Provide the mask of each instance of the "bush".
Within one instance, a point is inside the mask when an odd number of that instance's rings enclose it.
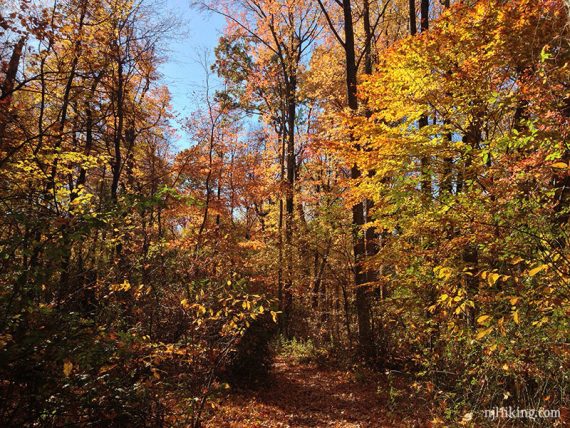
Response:
[[[277,347],[279,353],[284,356],[293,361],[302,364],[316,364],[323,365],[330,357],[330,350],[326,348],[317,347],[311,339],[301,340],[296,338],[286,339],[284,337],[280,337],[276,347]]]
[[[244,333],[231,356],[230,362],[227,366],[225,372],[221,375],[234,387],[249,387],[261,385],[267,381],[273,358],[273,354],[271,346],[271,342],[277,331],[277,327],[267,312],[265,315],[254,320]]]

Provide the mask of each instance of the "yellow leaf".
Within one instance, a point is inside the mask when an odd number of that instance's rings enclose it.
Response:
[[[532,277],[539,273],[540,272],[548,268],[548,265],[543,264],[534,268],[529,271],[529,276]]]
[[[568,165],[566,163],[562,162],[557,162],[551,165],[553,168],[564,169],[568,168]]]
[[[520,323],[519,317],[519,313],[518,310],[513,313],[513,319],[517,325],[518,324]]]
[[[489,286],[493,286],[496,283],[500,276],[498,273],[493,273],[489,273],[489,274],[487,278],[487,281],[489,285]]]
[[[517,297],[511,297],[509,301],[512,306],[516,305],[519,300],[519,298]]]
[[[121,291],[128,291],[131,289],[131,285],[128,280],[125,279],[123,283],[121,284],[113,284],[109,287],[111,291],[116,291],[114,292]]]
[[[493,328],[491,328],[493,327],[482,330],[479,331],[476,336],[476,339],[479,340],[483,338],[492,332]]]
[[[433,271],[435,275],[438,279],[443,279],[447,280],[451,277],[452,272],[451,268],[441,266],[437,266],[437,267],[433,269]]]
[[[73,369],[73,364],[71,361],[67,360],[64,363],[63,368],[63,372],[65,377],[69,377]]]
[[[483,315],[477,318],[477,323],[482,324],[491,317],[488,315]]]

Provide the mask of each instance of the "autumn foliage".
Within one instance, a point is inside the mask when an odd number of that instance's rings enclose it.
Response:
[[[482,410],[502,406],[567,409],[570,368],[569,236],[570,203],[570,62],[568,9],[563,0],[406,1],[402,0],[249,0],[193,3],[196,12],[222,14],[227,23],[210,64],[205,64],[206,84],[198,106],[176,131],[169,90],[159,73],[166,37],[175,26],[152,1],[84,0],[0,2],[0,426],[200,426],[202,420],[220,421],[216,400],[240,388],[271,385],[271,359],[332,367],[374,380],[395,405],[399,386],[429,404],[418,419],[435,426],[486,426]],[[394,373],[406,374],[388,387]]]

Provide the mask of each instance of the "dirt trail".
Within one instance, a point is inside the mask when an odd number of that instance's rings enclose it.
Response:
[[[279,359],[275,362],[271,384],[267,387],[257,391],[236,393],[219,402],[214,416],[203,424],[208,428],[228,427],[235,428],[278,427],[330,427],[357,428],[404,427],[409,428],[430,426],[423,417],[417,416],[425,405],[410,398],[409,391],[391,388],[385,376],[362,376],[358,382],[353,373],[337,370],[319,368],[313,365],[291,365],[283,359]],[[396,399],[390,399],[390,390],[394,398],[394,391],[399,391]]]

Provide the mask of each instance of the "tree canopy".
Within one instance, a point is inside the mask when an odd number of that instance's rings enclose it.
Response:
[[[227,21],[210,63],[204,62],[206,81],[199,107],[183,120],[183,132],[176,132],[170,91],[158,69],[165,56],[165,40],[175,25],[152,0],[77,0],[0,2],[0,424],[4,426],[283,426],[286,410],[299,411],[298,403],[266,410],[270,399],[247,408],[254,414],[273,413],[265,422],[233,422],[223,399],[256,386],[279,402],[288,400],[293,383],[321,382],[368,397],[371,384],[379,398],[366,426],[492,426],[489,410],[508,408],[557,410],[553,427],[568,422],[570,359],[570,91],[569,8],[565,0],[317,0],[193,1],[195,13],[218,13]],[[352,426],[331,410],[328,421],[307,419],[298,426]],[[409,399],[428,404],[409,409]],[[184,150],[175,149],[177,137],[184,142]]]

